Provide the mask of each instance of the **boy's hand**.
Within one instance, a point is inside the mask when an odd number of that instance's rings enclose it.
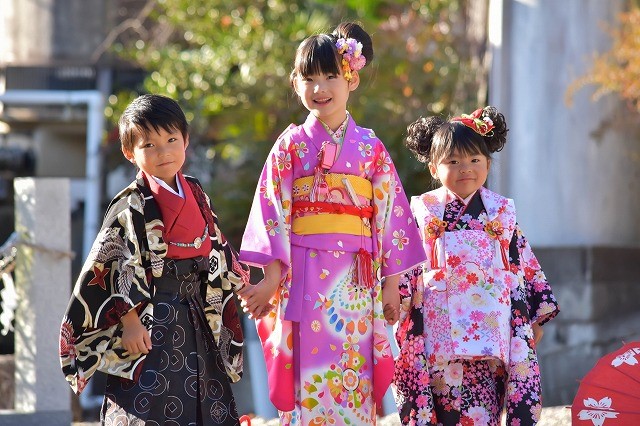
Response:
[[[393,275],[386,278],[383,284],[382,292],[383,314],[389,325],[394,325],[399,320],[400,304],[400,297],[398,285],[399,283],[399,275]]]
[[[132,309],[120,319],[123,325],[122,346],[126,351],[133,355],[140,353],[148,354],[152,347],[152,345],[148,330],[144,327],[139,318],[135,309]]]

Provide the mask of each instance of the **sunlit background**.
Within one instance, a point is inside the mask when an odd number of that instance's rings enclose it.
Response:
[[[135,171],[121,155],[115,123],[126,104],[140,93],[162,93],[177,99],[188,114],[191,136],[186,172],[199,178],[212,198],[226,236],[238,247],[262,164],[277,135],[291,123],[300,123],[307,113],[293,93],[288,81],[296,47],[308,35],[330,31],[342,20],[358,20],[372,36],[376,58],[362,73],[362,83],[349,101],[349,110],[360,125],[372,128],[389,149],[408,195],[416,195],[434,187],[427,174],[402,145],[407,124],[422,115],[457,115],[490,103],[504,112],[510,129],[508,146],[495,159],[487,186],[515,200],[519,221],[532,244],[561,306],[560,316],[548,325],[540,350],[545,406],[571,405],[579,380],[602,354],[640,336],[639,282],[640,194],[640,14],[637,0],[424,0],[420,1],[324,0],[0,0],[0,241],[2,245],[0,271],[10,275],[18,244],[8,240],[15,229],[14,177],[69,178],[69,216],[72,249],[71,276],[75,279],[109,200],[134,177]],[[14,351],[12,284],[5,278],[1,341],[0,408],[13,409]],[[75,419],[95,416],[95,399],[73,400]],[[241,389],[245,411],[257,410],[249,376]],[[72,281],[49,284],[70,292]],[[99,400],[101,390],[97,379],[90,392]],[[52,322],[59,322],[63,312],[48,312]],[[58,370],[51,381],[65,381]],[[254,355],[246,356],[250,374]]]

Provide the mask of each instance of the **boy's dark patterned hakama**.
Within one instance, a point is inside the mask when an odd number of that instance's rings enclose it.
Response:
[[[170,426],[239,425],[237,410],[219,350],[205,316],[202,298],[204,291],[204,275],[208,270],[208,258],[199,257],[191,259],[165,259],[163,276],[153,281],[155,291],[152,301],[154,305],[154,322],[151,335],[152,349],[144,362],[138,382],[108,375],[101,416],[103,424],[109,426],[160,425]]]

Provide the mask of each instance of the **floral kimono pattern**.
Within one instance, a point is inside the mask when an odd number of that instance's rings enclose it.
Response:
[[[344,233],[335,230],[349,219],[347,214],[323,222],[323,226],[299,234],[293,231],[308,218],[322,220],[322,213],[314,214],[313,207],[299,211],[292,207],[307,202],[313,186],[313,176],[323,144],[330,141],[330,136],[314,116],[310,115],[303,125],[289,127],[279,138],[268,157],[259,182],[240,253],[241,261],[261,267],[277,260],[281,261],[283,281],[274,301],[276,309],[257,323],[267,366],[271,400],[281,413],[281,424],[321,425],[374,424],[376,418],[375,403],[379,403],[390,383],[393,372],[393,362],[382,308],[381,281],[384,277],[408,271],[425,260],[415,223],[392,161],[382,143],[371,130],[359,127],[349,118],[341,150],[331,168],[319,201],[329,201],[347,211],[366,199],[373,209],[372,217],[364,225],[358,217],[352,216],[353,226],[364,231],[359,235]],[[375,277],[372,288],[358,284],[354,276],[357,253],[363,248],[373,254]],[[355,182],[357,192],[368,186],[371,194],[354,203],[342,182],[346,179]]]
[[[405,275],[401,281],[403,309],[396,337],[401,347],[394,380],[398,388],[397,400],[403,424],[436,424],[455,424],[497,425],[506,399],[508,424],[536,424],[542,407],[539,368],[533,342],[532,321],[542,324],[558,314],[558,306],[544,275],[528,243],[516,222],[513,201],[480,187],[466,205],[443,188],[412,198],[412,210],[421,229],[428,260],[424,266]],[[470,297],[460,298],[465,293]]]
[[[75,393],[80,394],[95,370],[136,381],[146,356],[142,354],[131,355],[122,348],[120,342],[122,331],[120,318],[132,309],[137,310],[143,324],[150,332],[153,325],[153,306],[150,302],[154,289],[153,280],[161,276],[167,248],[162,232],[164,227],[159,207],[141,176],[112,200],[105,215],[102,227],[83,266],[62,322],[60,334],[60,359],[63,372]],[[227,375],[232,382],[238,381],[242,374],[243,363],[242,352],[243,336],[236,307],[230,296],[248,282],[248,268],[237,260],[237,254],[222,235],[208,197],[194,178],[185,176],[208,225],[212,248],[209,255],[208,285],[206,291],[204,307],[205,314],[221,353]]]

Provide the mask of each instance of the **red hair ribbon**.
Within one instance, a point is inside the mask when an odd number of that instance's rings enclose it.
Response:
[[[484,110],[481,108],[476,110],[471,114],[462,114],[461,116],[452,118],[450,122],[460,122],[482,136],[487,136],[495,127],[492,121],[489,117],[482,117]]]
[[[437,239],[443,235],[448,224],[446,221],[441,220],[434,216],[426,226],[425,235],[426,239],[431,241],[431,268],[436,269],[438,266],[437,249],[435,244]]]

